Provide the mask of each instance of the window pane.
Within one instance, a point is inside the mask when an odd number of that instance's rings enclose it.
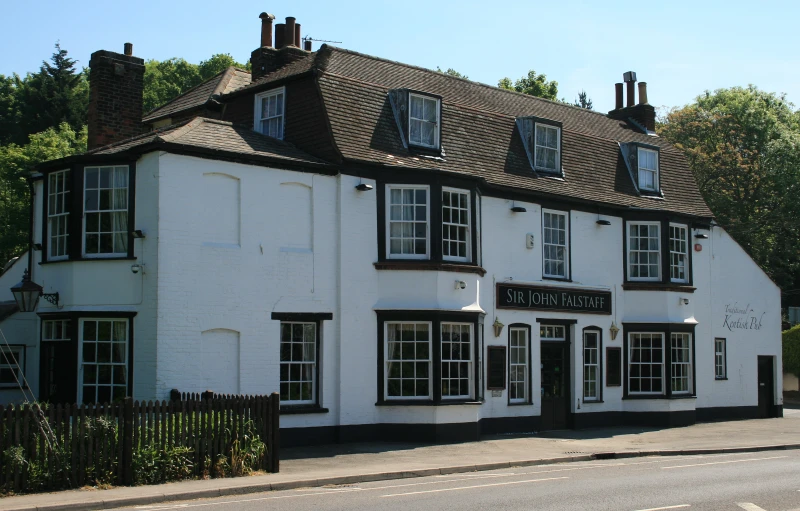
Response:
[[[305,403],[312,403],[315,399],[317,384],[316,356],[317,346],[317,327],[316,323],[281,322],[280,350],[280,379],[281,399],[286,402]]]

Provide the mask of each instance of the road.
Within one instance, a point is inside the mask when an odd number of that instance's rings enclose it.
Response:
[[[210,511],[223,510],[317,511],[338,510],[459,510],[537,510],[646,511],[667,510],[800,511],[800,449],[751,453],[672,457],[656,457],[584,462],[508,469],[317,488],[312,488],[135,507],[137,511],[184,510]]]

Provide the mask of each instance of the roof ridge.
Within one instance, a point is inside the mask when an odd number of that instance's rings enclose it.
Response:
[[[449,75],[443,72],[433,70],[419,66],[383,58],[351,50],[325,44],[320,49],[326,47],[334,51],[356,55],[362,57],[384,62],[422,71],[452,80],[457,80],[471,84],[528,98],[574,109],[584,112],[602,116],[607,119],[611,119],[605,114],[592,110],[587,109],[557,100],[552,100],[531,95],[512,90],[504,89],[500,87],[490,85],[485,83]]]
[[[154,139],[161,139],[160,134],[177,129],[190,122],[192,120],[186,120],[179,123],[155,129],[146,133],[124,139],[102,146],[97,147],[87,151],[82,154],[93,154],[99,151],[104,150],[128,143],[137,140],[149,137],[153,137]]]
[[[153,109],[146,113],[141,117],[144,119],[150,117],[153,113],[171,104],[193,91],[206,84],[215,78],[227,72],[229,68],[234,66],[229,66],[229,67],[212,76],[207,79],[202,81],[196,85],[179,94],[165,103]],[[210,93],[209,97],[212,95]]]
[[[225,69],[222,77],[212,92],[210,96],[211,97],[221,94],[227,87],[233,77],[234,73],[234,66],[230,66]]]
[[[205,118],[197,116],[191,119],[183,125],[168,133],[164,133],[163,136],[160,135],[155,138],[162,142],[172,142],[181,137],[187,134],[203,123]]]

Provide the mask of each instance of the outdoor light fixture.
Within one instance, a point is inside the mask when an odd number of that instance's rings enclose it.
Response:
[[[707,234],[699,233],[697,234],[695,234],[695,238],[698,239],[708,239],[709,236]]]
[[[31,312],[35,310],[40,296],[52,304],[58,306],[59,297],[59,293],[43,293],[43,287],[31,281],[29,270],[25,269],[22,281],[10,289],[21,312]]]
[[[603,219],[598,219],[596,222],[597,225],[607,226],[612,224],[611,223],[609,220]]]
[[[494,322],[492,326],[493,326],[494,333],[495,337],[499,337],[501,333],[504,326],[504,324],[500,322],[498,318],[496,317]]]
[[[131,232],[132,237],[138,239],[142,239],[146,237],[144,232],[141,230],[135,230]]]
[[[612,321],[612,324],[609,329],[611,337],[611,340],[615,340],[618,333],[619,333],[620,329],[616,326],[615,322]]]
[[[523,213],[527,211],[528,210],[524,207],[515,205],[515,202],[512,201],[512,206],[510,210],[515,213]]]
[[[34,250],[39,251],[43,250],[42,249],[42,244],[40,243],[34,243],[33,246]]]
[[[355,187],[356,190],[361,191],[369,191],[373,189],[373,186],[369,184],[365,183],[361,183],[356,186]]]

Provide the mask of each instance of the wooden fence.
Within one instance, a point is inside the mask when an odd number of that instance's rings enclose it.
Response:
[[[76,405],[28,405],[0,407],[0,492],[29,492],[81,487],[87,485],[120,485],[149,484],[183,479],[243,475],[254,470],[279,472],[279,395],[274,393],[269,396],[234,396],[183,394],[180,400],[140,402],[127,399],[123,403]]]

